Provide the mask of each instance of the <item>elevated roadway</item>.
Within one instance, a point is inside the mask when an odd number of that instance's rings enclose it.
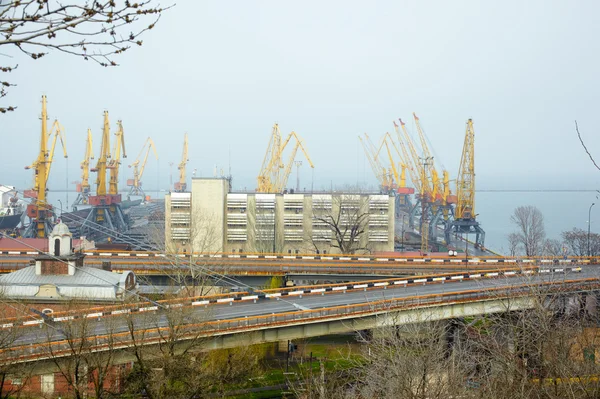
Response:
[[[118,271],[132,270],[138,275],[161,276],[185,272],[192,267],[204,271],[235,276],[296,276],[299,280],[303,276],[308,280],[328,275],[363,276],[367,277],[401,275],[463,270],[485,267],[510,268],[519,265],[536,265],[555,264],[566,265],[577,264],[586,265],[599,263],[597,258],[531,258],[525,259],[496,257],[471,257],[467,259],[456,257],[433,257],[317,255],[311,254],[304,255],[266,254],[184,254],[168,255],[155,252],[107,252],[87,251],[86,263],[91,266],[99,266],[104,262],[110,262],[113,270]],[[28,266],[31,258],[40,253],[36,251],[1,251],[0,256],[0,272],[8,273]]]
[[[6,349],[1,353],[6,361],[27,362],[72,355],[73,342],[83,338],[71,334],[78,322],[81,330],[88,331],[86,350],[101,351],[123,349],[133,345],[160,345],[172,339],[185,343],[202,338],[203,348],[215,348],[306,337],[364,329],[387,325],[458,317],[528,308],[533,305],[532,295],[554,293],[562,295],[581,295],[595,298],[595,292],[600,289],[600,270],[596,267],[558,268],[531,270],[479,271],[398,279],[378,280],[347,284],[336,284],[242,293],[209,297],[184,298],[169,302],[137,304],[119,308],[99,308],[72,313],[56,314],[48,321],[5,320],[1,326],[3,331],[17,332],[16,339],[10,349]],[[178,318],[177,329],[173,326],[174,318]]]

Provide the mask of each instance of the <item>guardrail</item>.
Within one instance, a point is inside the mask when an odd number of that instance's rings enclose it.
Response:
[[[308,260],[350,262],[355,261],[366,262],[435,263],[465,263],[465,257],[458,256],[450,257],[446,255],[427,256],[406,256],[402,255],[394,256],[349,255],[303,254],[276,254],[254,253],[179,253],[166,254],[158,252],[122,251],[81,251],[87,255],[92,257],[109,258],[107,257],[120,258],[149,259],[154,258],[187,259],[191,258],[198,259],[258,260],[267,260],[271,261],[278,260]],[[567,263],[600,263],[600,256],[584,257],[544,256],[523,258],[519,257],[488,256],[469,256],[467,262],[492,263],[533,263],[540,261]],[[47,253],[42,251],[5,250],[0,251],[0,255],[25,256],[30,257]]]
[[[571,293],[577,291],[600,291],[600,282],[595,278],[568,280],[561,283],[548,282],[533,285],[529,284],[507,287],[495,287],[487,289],[424,295],[375,301],[357,304],[282,313],[195,323],[173,329],[155,326],[151,328],[80,338],[16,346],[0,351],[0,356],[5,362],[16,363],[71,356],[75,354],[72,348],[85,348],[85,353],[123,349],[134,345],[145,346],[180,340],[200,339],[205,337],[244,332],[269,328],[276,328],[308,323],[372,316],[392,311],[424,308],[435,306],[496,300],[531,296],[531,287],[548,288],[537,293],[537,295],[548,295],[558,293]]]
[[[420,284],[440,284],[464,281],[468,280],[505,277],[531,276],[535,274],[581,272],[581,267],[562,268],[542,267],[529,267],[520,269],[485,270],[444,274],[436,274],[424,276],[382,279],[345,283],[325,284],[249,291],[163,300],[152,302],[139,302],[135,303],[58,312],[46,316],[49,321],[56,322],[66,322],[78,319],[91,318],[99,318],[127,313],[140,313],[162,309],[202,306],[221,304],[233,304],[248,301],[255,301],[273,298],[282,298],[307,295],[344,293],[350,291],[378,289],[386,289],[390,287],[405,287]],[[38,325],[46,322],[41,319],[6,318],[0,320],[0,329]]]

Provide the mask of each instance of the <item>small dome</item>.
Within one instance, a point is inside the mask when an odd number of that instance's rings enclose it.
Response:
[[[52,236],[57,236],[55,235],[62,236],[68,235],[70,236],[71,234],[67,225],[61,222],[57,224],[56,224],[53,229],[51,233]]]

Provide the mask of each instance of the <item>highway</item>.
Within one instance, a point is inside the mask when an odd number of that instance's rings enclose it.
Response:
[[[274,325],[280,322],[281,318],[302,323],[303,316],[314,315],[314,311],[323,316],[333,310],[349,306],[361,306],[368,311],[374,304],[408,298],[413,301],[438,295],[460,295],[465,292],[472,296],[488,289],[514,287],[526,284],[553,283],[557,285],[566,280],[574,280],[600,283],[600,267],[588,267],[581,270],[557,271],[546,269],[540,274],[516,275],[512,277],[493,277],[497,272],[473,272],[445,276],[442,283],[434,276],[427,279],[394,280],[386,285],[374,286],[383,282],[356,283],[328,286],[328,292],[324,287],[296,287],[277,293],[270,291],[266,294],[246,293],[246,300],[230,301],[224,296],[210,304],[208,300],[197,299],[187,304],[182,304],[165,309],[146,304],[144,310],[138,309],[134,314],[122,310],[95,317],[81,317],[73,321],[56,321],[47,323],[48,329],[37,326],[3,328],[4,333],[17,333],[13,346],[26,346],[28,353],[36,352],[29,346],[50,341],[57,342],[72,337],[79,338],[77,329],[85,329],[90,336],[100,337],[122,333],[123,337],[128,337],[130,321],[139,333],[152,331],[152,334],[175,323],[197,326],[231,322],[240,326],[257,318],[268,325],[271,319]],[[14,348],[20,352],[24,348]]]

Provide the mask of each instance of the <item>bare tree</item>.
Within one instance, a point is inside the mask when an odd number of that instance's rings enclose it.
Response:
[[[507,237],[509,248],[509,256],[513,257],[518,255],[519,251],[520,243],[520,238],[518,234],[516,233],[511,233],[507,235]]]
[[[369,219],[368,198],[364,196],[348,194],[331,195],[332,203],[328,206],[323,206],[313,202],[313,233],[308,239],[316,251],[321,247],[323,239],[333,248],[336,248],[341,254],[350,254],[370,252],[370,246],[368,240],[367,234]],[[322,234],[327,234],[323,238],[319,236],[319,232],[314,228],[319,225],[326,227]]]
[[[539,209],[534,206],[520,206],[515,209],[510,219],[512,223],[516,225],[517,229],[516,235],[517,235],[519,243],[523,246],[526,256],[536,256],[541,255],[545,238],[544,220],[543,215]]]
[[[562,237],[569,253],[575,256],[588,256],[588,232],[578,228],[574,228],[571,230],[562,232]],[[589,238],[589,249],[591,257],[600,255],[600,234],[594,233],[590,233]]]
[[[559,240],[555,239],[545,239],[543,247],[542,254],[546,256],[557,257],[561,256],[563,253],[563,249],[564,245],[562,244],[564,243]]]
[[[142,46],[141,35],[148,30],[153,29],[165,8],[155,6],[153,0],[143,0],[139,2],[106,0],[66,3],[55,0],[9,0],[0,3],[0,50],[10,57],[10,51],[18,50],[34,60],[41,58],[53,50],[77,57],[97,62],[101,66],[116,66],[115,56],[127,51],[133,45]],[[0,81],[0,98],[7,96],[6,89],[13,85],[7,81]],[[0,72],[9,73],[17,66],[0,66]],[[0,107],[0,113],[14,110],[14,106]]]

